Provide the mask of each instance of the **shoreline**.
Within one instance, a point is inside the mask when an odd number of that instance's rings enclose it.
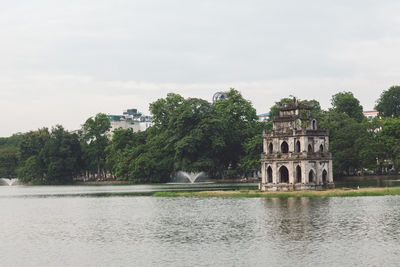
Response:
[[[105,180],[87,180],[89,181],[76,180],[71,184],[75,185],[137,185],[137,183],[134,183],[128,180],[107,179]],[[391,174],[393,175],[375,175],[353,176],[343,176],[334,178],[334,184],[336,180],[336,182],[349,181],[375,180],[383,180],[391,178],[400,178],[400,175]],[[262,180],[255,178],[242,179],[240,178],[229,178],[225,179],[207,179],[202,182],[223,183],[239,183],[243,184],[254,183],[258,183]],[[144,183],[143,185],[148,184]]]
[[[133,185],[135,184],[129,181],[121,180],[101,180],[99,181],[84,181],[86,182],[80,181],[76,181],[71,185]]]
[[[123,184],[132,185],[143,185],[152,184],[150,183],[146,183],[140,184],[134,183],[128,180],[100,180],[98,181],[94,180],[84,181],[86,182],[79,180],[75,180],[72,185],[119,185]],[[262,181],[258,179],[249,179],[245,180],[241,179],[207,179],[197,182],[193,183],[195,184],[206,183],[234,183],[247,184],[258,183]],[[162,184],[164,183],[159,183]],[[186,183],[189,184],[191,183]]]
[[[165,191],[152,194],[153,197],[222,197],[245,198],[278,198],[301,197],[346,197],[371,196],[400,195],[400,187],[377,187],[373,188],[366,188],[354,189],[346,188],[326,190],[316,191],[307,190],[299,191],[280,191],[264,192],[257,190],[240,190],[218,191],[178,192],[171,192]]]

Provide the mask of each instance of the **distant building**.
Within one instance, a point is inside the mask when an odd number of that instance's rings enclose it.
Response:
[[[69,133],[72,134],[79,134],[80,129],[75,129],[77,130],[70,130]]]
[[[268,121],[269,119],[269,113],[263,113],[265,114],[261,114],[257,115],[258,117],[259,122],[261,122]]]
[[[129,129],[129,128],[133,129],[133,132],[145,131],[146,129],[152,125],[151,118],[150,116],[145,116],[138,112],[137,109],[129,109],[125,111],[124,111],[122,115],[107,115],[108,119],[110,120],[111,126],[110,132],[113,132],[114,130],[119,128],[124,129]]]
[[[260,190],[267,191],[309,189],[315,189],[330,188],[334,186],[333,181],[332,158],[329,148],[329,143],[328,130],[322,129],[318,129],[316,119],[311,117],[311,113],[312,107],[299,103],[295,98],[293,102],[285,104],[279,108],[279,117],[273,118],[273,130],[263,132],[263,151],[261,159],[261,163],[262,181],[260,185]]]
[[[370,120],[374,119],[373,118],[378,116],[379,112],[374,110],[370,111],[365,111],[364,110],[363,115]]]

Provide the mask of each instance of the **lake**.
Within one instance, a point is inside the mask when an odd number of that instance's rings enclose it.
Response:
[[[244,198],[161,198],[135,195],[140,193],[181,188],[186,190],[189,185],[127,186],[0,186],[0,266],[398,266],[400,257],[400,196],[340,198],[294,198],[282,199]],[[198,191],[202,186],[227,188],[234,186],[229,184],[213,185],[194,185]]]
[[[361,188],[362,187],[389,187],[400,186],[400,176],[396,175],[391,175],[387,176],[360,176],[340,177],[335,179],[334,181],[336,188],[347,187],[352,187],[354,188],[358,186]]]

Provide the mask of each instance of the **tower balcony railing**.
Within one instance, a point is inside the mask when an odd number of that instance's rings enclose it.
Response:
[[[305,129],[294,129],[296,130],[288,129],[281,129],[277,130],[273,130],[269,131],[264,130],[263,132],[263,136],[264,138],[268,138],[285,135],[286,136],[306,135],[315,136],[324,136],[329,134],[329,131],[326,129],[319,129],[315,130]]]
[[[275,152],[271,154],[263,153],[261,158],[266,160],[271,159],[292,159],[290,160],[297,159],[301,159],[320,158],[327,158],[331,157],[331,153],[329,152],[293,152],[285,153]]]

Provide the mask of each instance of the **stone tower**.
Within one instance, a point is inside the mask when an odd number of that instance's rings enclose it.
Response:
[[[261,158],[261,163],[262,181],[259,188],[264,191],[318,189],[333,188],[332,156],[329,150],[329,143],[328,130],[322,129],[318,129],[316,119],[311,117],[311,113],[312,107],[304,104],[300,104],[294,97],[293,102],[285,104],[279,108],[279,117],[273,118],[273,130],[268,132],[264,130],[263,137],[263,152]]]

